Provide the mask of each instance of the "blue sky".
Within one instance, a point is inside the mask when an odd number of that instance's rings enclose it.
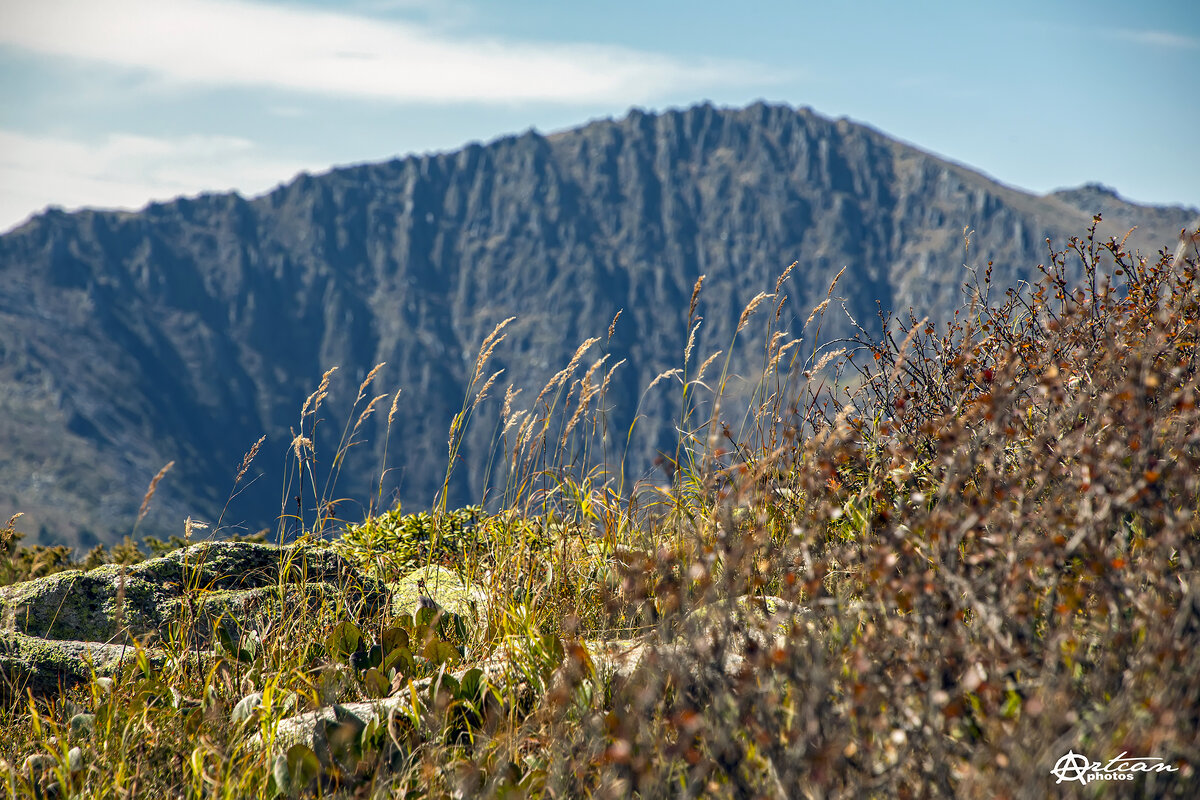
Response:
[[[685,107],[701,101],[738,107],[762,98],[853,119],[1035,193],[1097,180],[1140,202],[1200,205],[1200,17],[1192,0],[991,2],[817,2],[448,0],[0,0],[0,231],[49,205],[139,208],[150,200],[214,190],[266,191],[297,172],[460,146],[532,128],[548,132],[641,108]]]

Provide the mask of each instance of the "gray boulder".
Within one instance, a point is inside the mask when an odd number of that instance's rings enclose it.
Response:
[[[7,704],[19,699],[27,688],[38,697],[56,694],[74,685],[91,680],[93,675],[99,678],[112,677],[118,674],[121,666],[136,656],[133,646],[66,640],[50,640],[15,632],[0,633],[0,697]],[[147,649],[146,654],[148,662],[156,669],[166,657],[161,650]]]
[[[642,668],[663,668],[665,661],[685,660],[693,677],[702,662],[728,675],[736,674],[745,664],[747,646],[769,647],[784,637],[795,622],[810,630],[813,622],[806,608],[780,598],[745,595],[726,604],[701,606],[683,619],[683,629],[669,643],[657,632],[630,639],[590,640],[579,642],[584,652],[575,655],[589,663],[587,673],[604,684],[623,682]],[[426,677],[395,685],[391,696],[372,700],[336,703],[278,721],[273,743],[277,755],[298,744],[310,748],[322,763],[328,763],[343,745],[357,741],[362,732],[387,725],[394,714],[412,709],[414,696],[427,705],[436,677]],[[501,645],[489,658],[445,671],[457,684],[471,671],[479,671],[481,679],[494,686],[508,685],[525,680],[527,672],[519,665],[529,660],[515,641],[512,646]],[[393,596],[393,607],[398,613],[408,609],[399,596]]]
[[[0,679],[8,696],[31,688],[36,694],[48,694],[87,679],[92,674],[115,674],[120,664],[130,657],[133,639],[146,643],[172,635],[172,627],[185,620],[193,650],[210,646],[219,621],[232,635],[252,625],[255,616],[303,603],[314,604],[336,601],[353,610],[375,610],[387,602],[388,590],[381,582],[364,575],[330,548],[306,546],[276,546],[242,542],[209,542],[190,546],[131,566],[107,565],[87,571],[62,572],[0,589],[0,616],[4,638],[0,655]]]

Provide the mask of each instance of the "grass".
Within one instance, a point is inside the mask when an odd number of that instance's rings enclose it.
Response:
[[[769,310],[760,379],[741,409],[728,391],[729,356],[716,380],[704,374],[720,357],[693,354],[695,287],[682,368],[659,377],[680,382],[680,448],[663,463],[668,482],[629,482],[590,448],[606,425],[603,399],[613,369],[604,356],[583,368],[591,340],[530,404],[505,394],[491,506],[410,514],[397,507],[346,525],[329,497],[363,420],[386,396],[368,400],[365,380],[330,469],[322,474],[311,445],[329,375],[301,412],[280,528],[303,543],[329,542],[372,580],[394,581],[417,567],[443,566],[483,590],[475,619],[352,604],[350,588],[300,603],[281,586],[278,604],[252,628],[198,653],[184,621],[164,643],[168,658],[158,670],[140,656],[119,681],[98,680],[61,697],[22,700],[0,713],[1,792],[10,797],[789,797],[1046,796],[1057,760],[1071,750],[1103,763],[1121,755],[1163,759],[1128,782],[1090,783],[1088,793],[1192,796],[1200,757],[1200,520],[1200,424],[1197,377],[1200,296],[1195,260],[1127,253],[1121,241],[1097,242],[1093,229],[1049,256],[1039,283],[1005,291],[990,285],[990,265],[968,285],[965,308],[944,326],[909,315],[835,343],[818,338],[837,286],[808,320],[809,335],[795,342],[775,333],[785,280],[749,304],[737,329],[740,336],[758,307]],[[396,701],[386,720],[356,729],[328,753],[274,746],[282,719],[332,703],[384,696]],[[485,367],[504,325],[484,342],[461,410],[451,425],[446,485],[467,423],[499,379]],[[5,531],[6,582],[76,565],[66,551],[19,548],[14,519]],[[638,663],[618,676],[598,665],[600,641],[623,641]],[[88,563],[139,557],[127,545]]]

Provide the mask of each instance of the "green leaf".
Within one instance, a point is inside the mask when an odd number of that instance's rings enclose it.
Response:
[[[379,751],[386,745],[388,735],[386,721],[382,719],[372,719],[363,729],[359,738],[359,753],[366,754]]]
[[[204,752],[202,748],[198,746],[193,749],[190,760],[190,765],[194,776],[203,778],[204,772]]]
[[[363,675],[363,683],[368,696],[374,698],[382,698],[387,697],[391,689],[391,683],[385,675],[377,668],[370,668]]]
[[[152,669],[145,651],[140,645],[136,647],[135,661],[137,666],[142,672],[144,677],[148,680],[155,680],[157,677],[155,671]]]
[[[382,645],[376,644],[369,649],[367,655],[367,663],[370,668],[379,668],[382,664],[383,658],[386,652]]]
[[[466,623],[464,618],[458,614],[452,615],[454,632],[460,641],[465,642],[468,637],[468,632]]]
[[[256,692],[247,695],[240,700],[234,707],[231,713],[230,718],[231,723],[236,727],[253,719],[261,707],[263,696],[261,692]]]
[[[398,674],[408,677],[414,674],[416,667],[413,655],[408,646],[399,646],[392,650],[384,660],[382,666],[383,671],[386,672],[394,668]]]
[[[331,657],[344,662],[348,661],[350,655],[358,650],[362,641],[362,634],[359,628],[350,621],[343,621],[334,627],[326,639],[325,643],[327,651]]]
[[[450,643],[440,640],[431,640],[425,647],[422,653],[423,656],[434,664],[441,665],[445,664],[452,666],[460,661],[458,651]]]
[[[218,641],[222,649],[228,656],[241,663],[252,663],[254,659],[253,653],[246,649],[239,646],[234,640],[228,629],[223,624],[218,624],[216,628]]]
[[[432,626],[439,613],[438,609],[422,606],[417,611],[415,619],[418,626]]]
[[[447,671],[444,665],[439,673],[434,677],[429,686],[428,695],[431,701],[436,700],[438,694],[444,692],[448,694],[451,698],[457,697],[461,690],[461,686],[458,680]]]
[[[469,702],[474,705],[478,705],[481,699],[485,681],[483,671],[478,668],[472,668],[462,677],[458,694],[459,699]]]
[[[1004,717],[1009,718],[1015,717],[1021,709],[1022,701],[1021,696],[1015,691],[1010,689],[1007,693],[1005,702],[1002,708],[1002,713]]]
[[[281,795],[295,796],[291,790],[291,784],[287,761],[285,754],[279,754],[274,760],[271,777],[274,784],[276,792]]]
[[[296,798],[320,773],[320,763],[314,752],[304,744],[295,744],[284,753],[277,756],[273,765],[272,775],[278,792]]]
[[[307,746],[303,744],[296,744],[287,749],[287,762],[289,773],[293,780],[293,784],[306,785],[320,774],[321,769],[319,760],[314,752]]]
[[[410,638],[407,630],[399,625],[388,628],[384,630],[380,638],[380,643],[384,653],[391,653],[399,647],[410,648]]]
[[[556,667],[561,664],[565,654],[565,650],[561,640],[556,634],[551,633],[547,633],[542,636],[542,649],[547,659],[552,667]]]

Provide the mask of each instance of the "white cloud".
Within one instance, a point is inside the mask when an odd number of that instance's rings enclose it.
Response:
[[[1133,31],[1121,31],[1117,33],[1120,37],[1138,44],[1159,48],[1188,49],[1200,47],[1200,40],[1186,35],[1170,31],[1150,30],[1137,30]]]
[[[232,0],[38,0],[10,10],[0,32],[0,43],[39,53],[139,69],[176,82],[207,86],[253,86],[393,101],[502,103],[536,101],[560,103],[649,102],[679,89],[764,82],[762,70],[743,63],[703,61],[688,63],[659,55],[617,46],[506,41],[494,38],[452,38],[416,22]]]
[[[247,193],[263,192],[310,165],[267,156],[252,142],[236,137],[193,135],[174,140],[127,134],[111,134],[96,143],[54,137],[34,136],[0,128],[0,231],[5,231],[50,204],[73,208],[92,206],[138,209],[151,200],[167,200],[177,195],[236,188]]]

